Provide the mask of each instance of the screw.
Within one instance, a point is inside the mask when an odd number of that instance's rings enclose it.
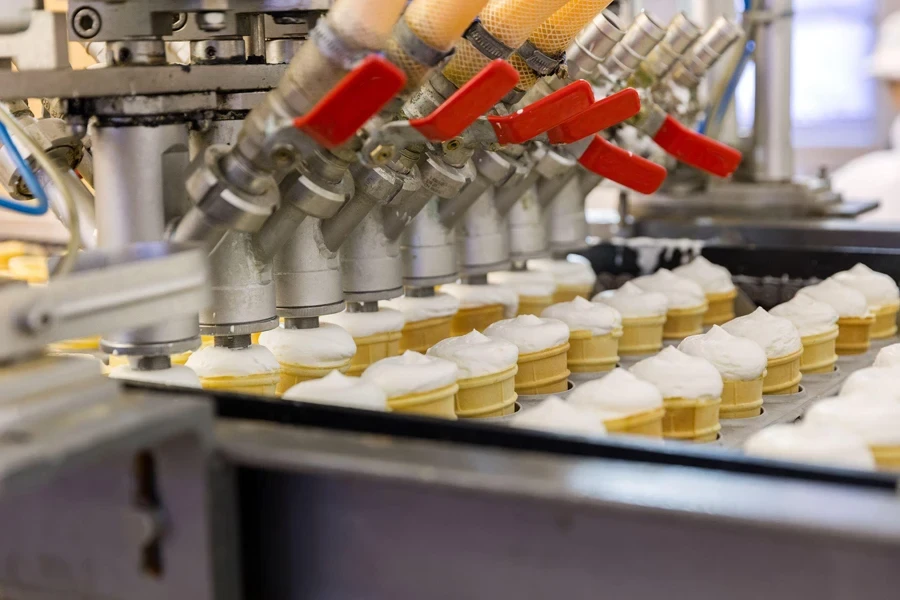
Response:
[[[184,28],[187,23],[187,13],[172,13],[172,27],[173,31],[178,31]]]
[[[53,314],[47,309],[40,306],[36,306],[29,311],[24,317],[21,324],[23,330],[28,333],[36,335],[46,331],[53,325]]]
[[[369,154],[370,158],[375,165],[383,165],[390,161],[394,154],[394,147],[389,145],[383,145],[379,144]]]
[[[94,9],[90,7],[82,7],[73,13],[72,22],[72,26],[75,33],[80,37],[86,39],[93,38],[100,32],[102,20],[100,14]]]
[[[286,168],[292,165],[296,158],[296,153],[293,147],[285,144],[278,145],[273,148],[272,155],[273,160],[279,168]]]
[[[458,150],[462,142],[457,138],[455,138],[444,142],[443,146],[445,152],[452,152]]]
[[[215,11],[213,12],[197,13],[197,22],[198,26],[202,31],[211,32],[221,31],[226,28],[226,16],[224,12]]]

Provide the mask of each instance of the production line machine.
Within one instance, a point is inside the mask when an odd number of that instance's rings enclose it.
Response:
[[[162,385],[185,353],[201,351],[201,334],[216,348],[238,353],[257,347],[254,337],[279,327],[297,332],[297,344],[329,314],[380,311],[379,300],[433,296],[443,283],[486,285],[489,272],[526,269],[528,260],[588,250],[585,196],[602,178],[647,195],[662,187],[669,170],[628,150],[625,140],[644,135],[672,157],[713,176],[727,179],[741,164],[740,152],[695,132],[698,86],[716,62],[745,32],[724,16],[703,28],[681,14],[666,26],[645,11],[628,23],[607,10],[607,0],[342,0],[197,2],[185,0],[72,1],[66,14],[48,12],[18,0],[0,10],[0,68],[0,95],[20,152],[0,152],[2,182],[14,199],[46,199],[74,236],[68,252],[52,261],[47,287],[0,286],[4,343],[0,349],[0,596],[15,598],[446,598],[586,596],[731,598],[892,597],[900,548],[900,516],[895,477],[774,463],[725,452],[616,439],[592,441],[481,424],[284,401],[227,390],[194,390]],[[102,334],[101,351],[128,360],[135,381],[112,381],[76,357],[44,356],[47,344]],[[89,44],[104,67],[75,71],[68,67],[66,40]],[[46,99],[42,119],[24,101]]]

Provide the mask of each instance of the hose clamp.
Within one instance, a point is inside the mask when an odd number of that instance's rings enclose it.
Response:
[[[528,39],[515,51],[534,72],[538,77],[544,77],[555,74],[558,74],[565,69],[566,61],[566,53],[564,52],[557,56],[550,56],[541,51]]]
[[[500,59],[506,59],[513,53],[515,49],[508,46],[496,37],[484,27],[480,19],[476,19],[469,27],[463,35],[475,48],[486,57],[493,60]]]
[[[335,33],[328,23],[327,19],[320,19],[315,27],[309,34],[310,41],[315,44],[323,55],[330,61],[335,63],[347,71],[351,70],[370,53],[368,50],[351,47]]]
[[[410,28],[405,18],[398,21],[393,30],[393,37],[400,47],[410,57],[421,64],[432,68],[437,66],[455,53],[455,48],[446,51],[435,48],[424,41]]]

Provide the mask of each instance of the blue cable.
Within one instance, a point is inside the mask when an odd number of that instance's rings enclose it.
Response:
[[[749,40],[746,44],[740,60],[730,78],[718,107],[710,107],[710,111],[699,125],[698,130],[702,135],[706,133],[710,121],[720,122],[724,118],[727,111],[733,100],[742,76],[752,57],[756,47],[755,41]],[[716,114],[711,114],[714,109]]]
[[[37,216],[46,214],[49,209],[49,202],[45,191],[27,161],[23,158],[4,124],[0,121],[0,142],[10,154],[28,188],[38,201],[38,205],[31,205],[10,199],[0,198],[0,208],[4,208],[28,215]]]

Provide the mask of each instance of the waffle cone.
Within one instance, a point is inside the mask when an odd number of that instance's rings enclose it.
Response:
[[[43,284],[47,282],[49,278],[48,260],[45,256],[26,255],[21,255],[12,257],[8,259],[7,268],[9,273],[12,278],[26,282],[30,284]]]
[[[387,401],[392,411],[401,413],[414,414],[456,420],[455,401],[459,386],[455,383],[448,386],[426,392],[391,398]]]
[[[277,388],[277,395],[281,395],[298,383],[315,379],[321,379],[333,371],[337,370],[341,372],[346,372],[350,365],[350,360],[348,360],[326,365],[315,366],[292,364],[281,362],[281,373],[279,382]]]
[[[768,359],[767,370],[763,385],[763,393],[767,395],[785,395],[799,392],[799,387],[802,377],[800,370],[800,363],[803,352],[803,348],[789,355]]]
[[[471,308],[461,308],[452,319],[451,326],[451,336],[462,336],[467,334],[474,330],[482,332],[490,325],[505,318],[505,306],[498,304]]]
[[[735,299],[737,296],[737,288],[727,292],[717,293],[710,293],[706,295],[707,299],[708,307],[704,316],[703,324],[707,326],[717,325],[721,325],[735,319]]]
[[[663,437],[670,439],[700,442],[711,442],[716,440],[721,427],[719,420],[719,412],[721,400],[717,398],[702,397],[693,399],[683,398],[664,398],[665,412],[663,419]]]
[[[879,470],[890,471],[900,471],[900,446],[872,446],[870,448]]]
[[[571,373],[605,373],[615,368],[619,360],[618,351],[619,341],[624,332],[620,329],[605,335],[595,336],[589,331],[574,331],[570,333],[570,347],[567,354],[568,367]]]
[[[553,297],[553,304],[563,303],[572,301],[579,297],[590,299],[594,286],[592,285],[558,285]]]
[[[10,260],[17,257],[25,255],[33,255],[40,256],[46,253],[42,247],[36,244],[27,243],[19,241],[4,241],[0,243],[0,269],[7,270]]]
[[[874,314],[866,317],[843,317],[838,320],[839,333],[836,343],[836,351],[839,356],[863,354],[869,350],[870,346],[872,327],[876,320]]]
[[[259,344],[259,340],[261,335],[261,332],[251,333],[251,343],[254,344]]]
[[[233,377],[227,376],[200,378],[201,385],[203,389],[225,392],[231,392],[252,395],[275,396],[280,377],[280,373],[266,373],[249,376],[237,376]]]
[[[513,414],[517,398],[515,390],[515,376],[518,371],[518,366],[514,365],[504,371],[474,378],[462,379],[458,381],[459,390],[456,395],[455,408],[456,413],[459,418],[473,419],[501,417]]]
[[[434,345],[443,340],[451,337],[451,325],[453,320],[453,316],[447,316],[409,323],[404,326],[400,343],[400,354],[409,349],[420,353],[424,353]]]
[[[720,419],[740,419],[758,417],[762,413],[763,399],[763,389],[766,372],[764,371],[758,378],[746,381],[734,380],[724,380],[724,384],[722,396],[722,403],[720,409]]]
[[[883,306],[874,311],[875,317],[875,322],[872,327],[871,332],[871,339],[883,339],[895,336],[898,330],[897,321],[897,316],[900,311],[900,302]]]
[[[49,345],[48,348],[51,352],[60,353],[74,353],[94,351],[99,350],[100,336],[81,338],[54,343]]]
[[[370,365],[382,359],[400,355],[400,342],[402,335],[401,331],[394,331],[354,339],[357,347],[357,352],[351,360],[350,365],[346,372],[349,376],[359,376]]]
[[[708,306],[704,304],[699,306],[685,309],[670,309],[667,314],[667,318],[663,330],[663,337],[666,339],[682,339],[689,336],[701,334],[703,331],[704,317]]]
[[[636,413],[619,418],[604,420],[604,425],[609,433],[637,435],[648,437],[661,438],[663,435],[663,420],[667,410],[663,406],[657,409]]]
[[[804,375],[819,374],[825,374],[833,372],[838,357],[835,351],[839,329],[836,324],[830,331],[802,338],[803,350],[800,367],[801,371]]]
[[[661,350],[663,343],[663,329],[667,319],[666,315],[623,319],[623,335],[619,342],[619,354],[623,356],[630,356],[652,354]]]
[[[519,296],[518,316],[529,315],[540,316],[545,309],[552,305],[554,300],[552,295],[550,296]]]
[[[518,395],[531,396],[550,394],[556,394],[567,391],[570,372],[567,367],[567,355],[570,345],[566,343],[558,346],[537,352],[520,354],[518,361],[518,371],[515,378],[515,390]]]

